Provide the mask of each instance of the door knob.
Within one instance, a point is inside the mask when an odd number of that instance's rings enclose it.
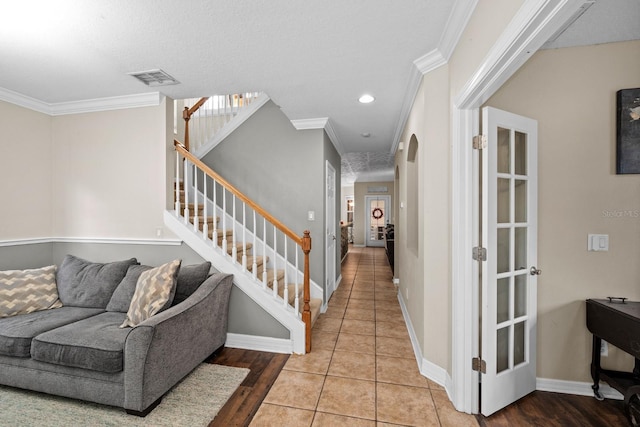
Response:
[[[533,275],[539,275],[543,272],[539,269],[538,269],[534,266],[533,265],[530,269],[530,274]]]

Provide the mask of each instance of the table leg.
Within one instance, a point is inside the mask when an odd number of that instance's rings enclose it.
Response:
[[[593,334],[592,352],[591,375],[594,382],[592,388],[594,392],[594,395],[597,400],[604,400],[604,398],[599,391],[600,369],[601,357],[600,350],[601,352],[601,345],[602,339]]]

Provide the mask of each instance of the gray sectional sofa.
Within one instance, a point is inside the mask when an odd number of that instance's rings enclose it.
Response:
[[[144,416],[158,404],[165,393],[225,343],[232,276],[220,273],[210,274],[210,263],[179,267],[174,296],[163,310],[134,327],[122,327],[139,274],[152,267],[142,266],[134,259],[102,264],[94,263],[69,255],[56,270],[57,289],[62,307],[37,311],[0,318],[0,384],[109,405],[123,407],[128,413]]]

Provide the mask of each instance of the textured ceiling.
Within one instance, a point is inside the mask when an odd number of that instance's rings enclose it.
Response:
[[[394,140],[415,68],[414,61],[441,48],[441,44],[455,40],[461,29],[455,27],[475,4],[475,0],[334,0],[312,1],[270,0],[99,0],[33,0],[21,2],[3,2],[0,18],[0,92],[11,93],[54,106],[69,102],[130,95],[157,91],[176,99],[251,91],[265,91],[292,121],[327,118],[334,138],[343,155],[343,183],[392,179]],[[599,0],[548,48],[595,42],[638,39],[640,0]],[[161,68],[180,81],[178,85],[150,89],[127,73]],[[366,92],[376,96],[376,102],[366,105],[358,104],[357,97]]]

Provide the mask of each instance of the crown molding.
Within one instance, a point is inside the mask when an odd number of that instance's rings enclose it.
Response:
[[[340,155],[344,155],[344,147],[341,145],[329,118],[326,117],[322,118],[300,119],[295,120],[291,120],[292,125],[298,130],[323,129],[327,134],[332,143]]]
[[[105,111],[121,109],[155,106],[159,106],[165,96],[159,92],[155,92],[121,96],[100,98],[76,101],[53,103],[47,103],[31,97],[0,87],[0,100],[52,116],[76,114],[91,112]]]
[[[419,87],[423,76],[440,67],[447,64],[477,4],[478,0],[457,0],[448,19],[446,26],[438,47],[419,58],[414,61],[409,80],[405,93],[403,104],[401,108],[399,120],[393,138],[390,153],[394,153],[397,151],[399,142],[414,102]]]
[[[445,27],[445,30],[440,40],[438,49],[442,54],[446,61],[448,61],[453,53],[457,44],[465,29],[473,13],[478,2],[478,0],[457,0],[454,5]]]

